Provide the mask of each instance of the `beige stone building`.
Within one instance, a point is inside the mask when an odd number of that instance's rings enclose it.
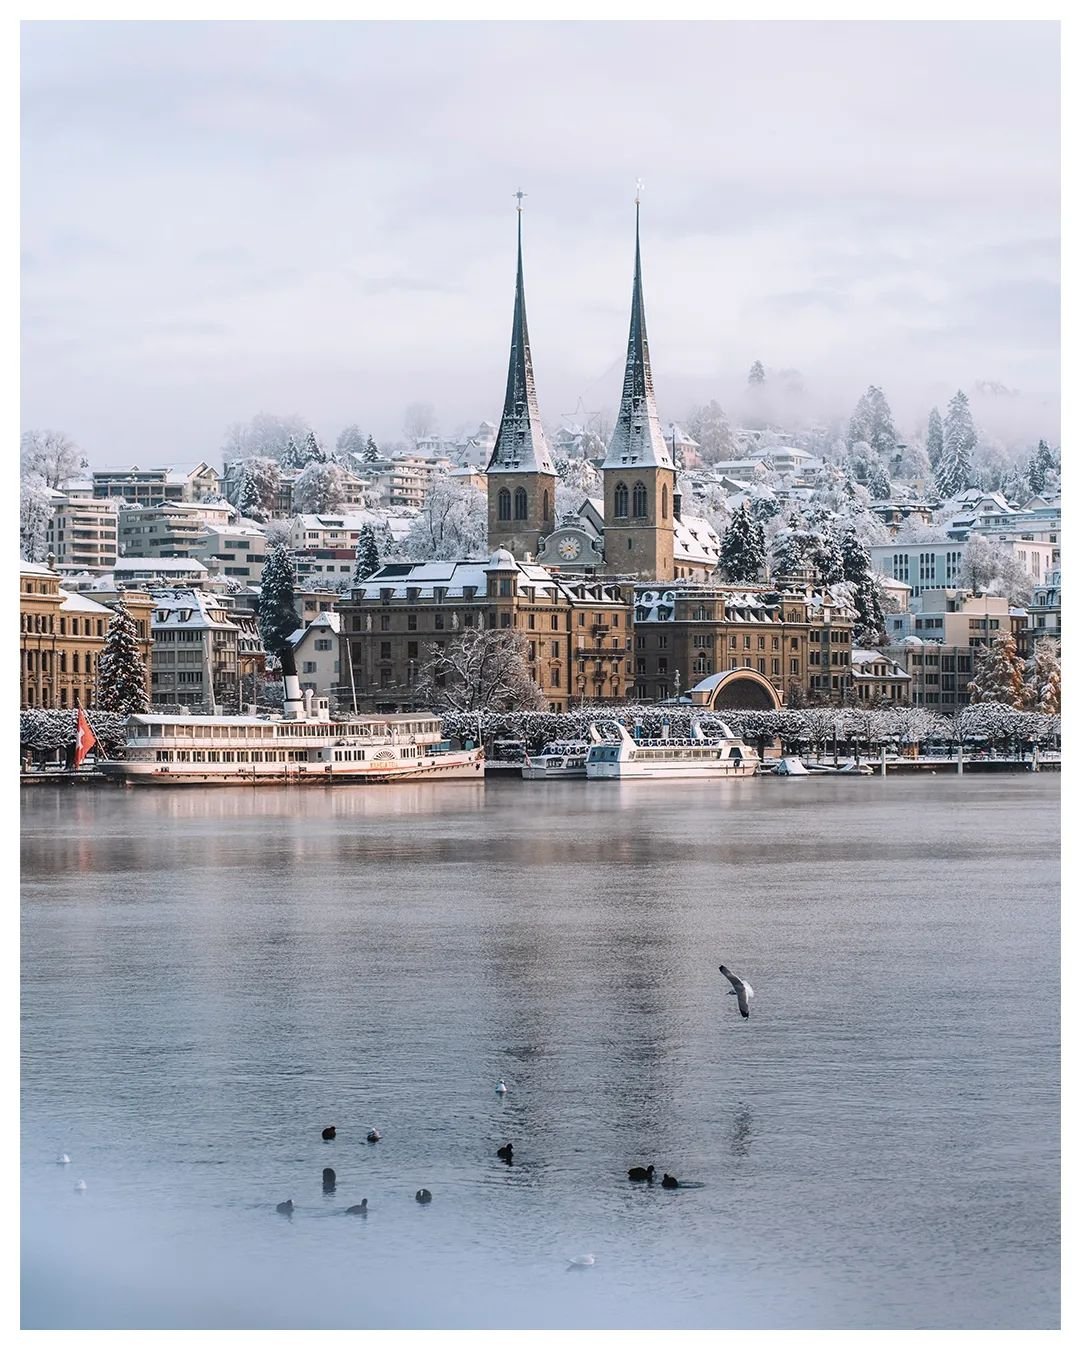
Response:
[[[630,684],[631,607],[628,593],[616,584],[591,580],[563,581],[538,565],[517,562],[506,550],[495,550],[490,559],[386,565],[341,602],[341,700],[362,709],[410,708],[429,644],[445,646],[460,631],[474,627],[518,630],[526,640],[530,672],[552,711],[565,711],[574,701],[623,700]]]
[[[20,568],[20,701],[22,707],[71,708],[78,703],[87,708],[94,707],[97,685],[98,662],[112,614],[110,606],[88,595],[61,589],[60,577],[48,566],[23,562]],[[147,667],[149,693],[152,645],[149,622],[149,596],[139,592],[126,592],[123,598],[138,631],[141,651]]]
[[[666,700],[707,682],[712,688],[732,672],[752,672],[759,680],[725,681],[726,706],[772,706],[797,700],[840,703],[852,698],[852,633],[855,616],[850,608],[827,590],[811,586],[778,588],[766,585],[698,585],[674,582],[663,586],[640,583],[636,586],[633,625],[633,697],[644,700]]]

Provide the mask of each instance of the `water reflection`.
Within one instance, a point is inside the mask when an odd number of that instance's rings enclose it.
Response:
[[[80,792],[36,787],[23,792],[23,1113],[24,1317],[34,1326],[72,1317],[92,1325],[535,1326],[1048,1326],[1056,1317],[1057,1094],[1056,779],[815,782],[801,795],[752,782],[705,793],[682,785],[472,784],[357,789]],[[760,988],[751,1021],[741,1022],[716,975],[725,959]],[[62,1148],[76,1158],[91,1202],[78,1205],[54,1158]],[[565,1263],[578,1252],[597,1255],[589,1280],[564,1280]],[[366,1195],[378,1217],[371,1235],[343,1211]],[[668,1195],[658,1184],[664,1171],[708,1184]],[[657,1185],[629,1183],[628,1165],[655,1163]],[[274,1203],[292,1194],[297,1222],[274,1224]],[[384,1133],[376,1149],[362,1141],[374,1121]],[[327,1121],[340,1126],[333,1146],[318,1137]],[[512,1168],[495,1150],[513,1141]]]
[[[731,1152],[737,1157],[745,1158],[749,1156],[751,1141],[752,1113],[749,1107],[741,1103],[733,1116],[730,1141]]]

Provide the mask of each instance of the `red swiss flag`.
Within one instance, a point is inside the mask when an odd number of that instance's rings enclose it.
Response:
[[[90,750],[96,743],[96,737],[81,706],[77,712],[76,743],[74,762],[74,766],[77,770]]]

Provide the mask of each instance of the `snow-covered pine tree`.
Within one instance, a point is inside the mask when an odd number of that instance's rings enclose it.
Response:
[[[313,430],[308,430],[301,451],[301,458],[303,467],[313,463],[326,463],[327,457]]]
[[[870,417],[870,431],[869,442],[878,455],[887,463],[895,452],[898,440],[889,405],[881,388],[872,385],[866,390]]]
[[[281,454],[280,463],[282,470],[289,472],[297,472],[304,467],[304,462],[303,454],[294,436],[289,436],[285,448]]]
[[[858,642],[874,644],[881,640],[884,626],[880,584],[874,574],[870,555],[853,528],[847,528],[841,537],[839,547],[842,563],[844,580],[852,585],[852,597],[858,617],[856,635]]]
[[[287,648],[290,652],[289,639],[292,633],[302,625],[296,609],[295,594],[296,575],[290,553],[284,544],[278,543],[270,551],[263,566],[258,611],[259,630],[267,653],[279,659]]]
[[[830,512],[819,511],[811,514],[806,521],[811,541],[809,552],[810,565],[824,585],[829,585],[845,579],[844,564],[835,519]]]
[[[733,514],[730,525],[723,535],[718,562],[718,566],[727,580],[735,582],[753,582],[757,580],[765,564],[766,557],[763,527],[753,518],[745,501]]]
[[[848,452],[852,451],[860,442],[871,444],[873,429],[873,414],[870,397],[870,389],[859,398],[849,421],[846,441]]]
[[[1015,709],[1023,708],[1025,693],[1023,665],[1017,653],[1016,644],[1011,632],[1002,632],[976,658],[974,671],[968,686],[970,703],[1000,703]]]
[[[260,522],[265,522],[266,518],[255,481],[245,470],[241,482],[236,504],[240,517]]]
[[[146,712],[149,706],[146,665],[140,650],[136,625],[121,596],[116,605],[108,627],[98,664],[98,687],[95,707],[103,711],[127,715]]]
[[[750,367],[748,378],[748,385],[753,386],[759,386],[765,384],[766,374],[765,369],[763,365],[759,360],[755,360]]]
[[[364,462],[371,463],[377,461],[380,457],[380,453],[377,445],[372,435],[369,434],[366,441],[363,452],[363,458]]]
[[[936,478],[938,490],[942,497],[948,499],[963,491],[971,475],[972,456],[975,448],[977,437],[967,397],[962,391],[958,391],[950,401],[944,424],[944,442],[942,452],[936,468]]]
[[[944,432],[942,419],[939,410],[934,406],[929,415],[927,428],[926,447],[926,452],[932,469],[936,469],[941,457],[944,446]]]
[[[359,427],[355,424],[351,424],[343,428],[336,441],[336,450],[340,456],[354,456],[358,458],[362,456],[365,446],[365,438]]]
[[[381,565],[375,532],[370,525],[364,525],[359,532],[351,583],[354,587],[359,585],[379,569]]]
[[[887,500],[891,496],[892,488],[888,473],[880,459],[874,459],[869,462],[867,477],[867,487],[872,498],[876,500]]]
[[[810,556],[813,540],[796,516],[792,517],[785,528],[778,531],[773,540],[771,555],[771,574],[774,579],[780,580],[797,576],[810,566]]]
[[[1039,713],[1051,716],[1060,715],[1061,703],[1061,664],[1060,643],[1057,639],[1045,637],[1037,640],[1032,654],[1027,663],[1027,674],[1026,689],[1028,706]]]

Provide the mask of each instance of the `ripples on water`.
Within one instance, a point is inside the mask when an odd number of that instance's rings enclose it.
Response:
[[[25,1326],[233,1326],[1052,1327],[1058,1318],[1058,778],[1042,777],[676,784],[445,784],[366,789],[129,791],[29,788],[23,799],[23,1318]],[[670,1193],[624,1180],[629,1165],[651,1163],[703,1188]],[[757,993],[745,1025],[716,968],[725,959]],[[595,1266],[568,1272],[567,1258],[594,1251]],[[336,1192],[322,1193],[323,1167],[336,1168]],[[509,1168],[494,1153],[509,1138],[516,1158]],[[342,1213],[367,1196],[367,1219]],[[274,1213],[291,1196],[292,1219]]]

